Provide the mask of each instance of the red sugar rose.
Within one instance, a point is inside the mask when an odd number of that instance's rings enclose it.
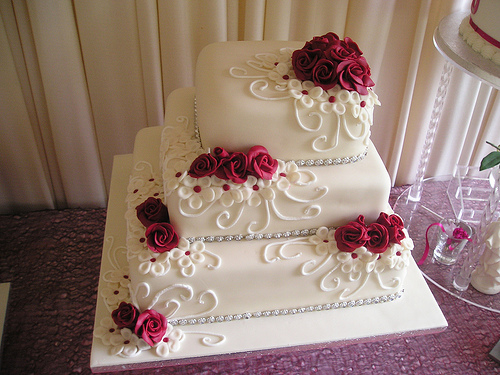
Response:
[[[389,244],[389,234],[387,228],[381,224],[377,223],[371,223],[367,228],[367,232],[369,239],[366,244],[368,250],[373,253],[382,253],[388,248]]]
[[[124,328],[128,328],[132,330],[135,328],[137,319],[138,319],[139,313],[138,309],[133,305],[125,302],[121,302],[118,308],[112,311],[112,318],[114,322],[120,329]]]
[[[147,246],[151,251],[159,253],[163,253],[171,250],[177,246],[179,242],[179,238],[172,225],[168,223],[156,223],[149,226],[146,231],[145,235],[147,239]]]
[[[292,65],[297,79],[304,81],[312,81],[315,85],[327,90],[334,87],[336,84],[340,84],[343,89],[351,91],[356,91],[362,95],[368,95],[367,88],[374,86],[374,82],[370,79],[371,72],[368,64],[362,56],[362,52],[354,41],[347,37],[341,41],[335,33],[329,33],[322,36],[315,37],[310,41],[306,43],[302,49],[296,50],[292,53]]]
[[[370,238],[367,232],[367,228],[364,224],[364,217],[360,216],[356,221],[352,221],[336,230],[334,236],[338,247],[340,251],[347,252],[352,252],[358,248],[366,245]]]
[[[339,39],[338,35],[332,32],[330,32],[322,36],[318,36],[314,37],[311,41],[306,42],[306,43],[303,48],[304,49],[308,49],[312,50],[315,49],[326,50],[330,45],[336,41],[340,40]]]
[[[161,199],[150,197],[148,199],[138,206],[136,207],[137,217],[142,224],[147,228],[152,224],[162,222],[169,222],[169,217],[167,207],[162,203]]]
[[[202,154],[197,157],[192,163],[189,172],[188,170],[188,175],[194,178],[201,178],[206,176],[210,176],[214,174],[220,162],[215,157],[210,154]]]
[[[240,184],[246,182],[247,178],[247,172],[248,162],[247,155],[243,153],[239,152],[235,152],[231,154],[230,153],[229,157],[222,159],[218,168],[214,174],[219,178],[225,180],[230,180],[235,183],[239,183]]]
[[[319,60],[315,67],[313,69],[312,76],[312,80],[315,85],[320,87],[325,90],[333,88],[338,82],[338,77],[336,72],[338,63],[322,58],[324,59]]]
[[[298,79],[303,81],[308,80],[312,80],[312,75],[313,69],[322,57],[322,51],[318,49],[308,50],[310,49],[303,49],[299,50],[295,50],[292,54],[292,63],[295,74]]]
[[[355,60],[359,58],[362,54],[357,44],[349,38],[347,37],[342,41],[337,41],[331,44],[325,54],[327,57],[337,61],[350,60]]]
[[[216,159],[220,161],[222,159],[229,157],[229,153],[224,149],[221,147],[215,147],[211,153]]]
[[[153,310],[146,310],[139,315],[134,331],[136,335],[146,341],[150,346],[154,346],[154,344],[160,342],[165,334],[167,329],[167,319],[161,314]]]
[[[390,242],[401,244],[401,241],[406,237],[404,231],[403,233],[404,225],[403,220],[399,216],[395,214],[388,215],[387,213],[382,212],[376,222],[386,227],[388,231],[389,235]]]
[[[269,154],[266,148],[262,146],[254,146],[247,152],[248,162],[248,172],[255,177],[260,178],[267,180],[271,180],[273,175],[276,171],[278,167],[278,161],[273,159]]]
[[[340,85],[345,89],[351,91],[356,91],[362,95],[368,95],[367,87],[372,87],[374,84],[370,77],[370,69],[365,59],[362,57],[356,60],[346,60],[340,63],[337,67],[337,72]]]

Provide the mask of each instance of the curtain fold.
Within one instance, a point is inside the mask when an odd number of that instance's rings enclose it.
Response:
[[[211,43],[229,40],[305,40],[332,31],[343,37],[349,36],[357,42],[369,62],[382,107],[376,109],[371,137],[388,169],[394,184],[408,184],[414,180],[446,61],[433,46],[432,36],[441,19],[452,12],[469,10],[471,0],[308,0],[56,0],[0,0],[0,213],[47,208],[105,206],[110,182],[113,156],[132,152],[135,135],[141,128],[163,124],[165,99],[174,89],[193,85],[197,57],[202,48]],[[450,174],[456,164],[476,164],[492,149],[485,142],[500,143],[500,99],[497,91],[455,68],[452,73],[427,171],[428,176]]]

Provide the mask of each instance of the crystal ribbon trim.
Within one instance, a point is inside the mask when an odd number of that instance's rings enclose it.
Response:
[[[177,319],[169,320],[168,323],[173,326],[180,326],[216,323],[218,323],[267,317],[294,315],[310,312],[315,312],[362,306],[389,302],[394,301],[402,297],[404,292],[404,288],[401,291],[391,294],[378,297],[363,299],[340,302],[322,304],[288,309],[280,309],[260,311],[251,313],[249,312],[241,314],[212,316],[208,317],[185,319]]]
[[[246,240],[246,241],[259,240],[278,239],[283,238],[306,237],[316,234],[317,228],[311,229],[298,229],[289,231],[272,233],[241,234],[231,235],[205,236],[195,237],[191,237],[185,238],[191,243],[198,241],[210,243],[213,242],[239,241]],[[334,229],[333,227],[330,227],[329,230]]]

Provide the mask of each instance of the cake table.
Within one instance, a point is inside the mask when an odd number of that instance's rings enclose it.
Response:
[[[217,323],[194,328],[192,330],[204,332],[197,339],[207,338],[215,325],[217,334],[230,332],[229,338],[239,337],[230,345],[216,346],[198,352],[187,350],[171,353],[168,359],[158,357],[148,351],[133,358],[125,358],[110,355],[106,346],[97,337],[92,340],[91,367],[94,372],[115,371],[128,369],[149,368],[217,360],[218,359],[243,357],[286,350],[328,347],[398,337],[441,332],[447,327],[447,322],[415,263],[411,262],[402,297],[392,302],[355,307],[348,307],[325,311],[316,311],[302,314]],[[126,227],[125,220],[127,184],[132,165],[132,155],[115,156],[105,233],[95,321],[95,325],[110,313],[105,306],[100,293],[104,283],[102,277],[113,264],[125,261],[125,249]],[[192,327],[185,327],[187,331]]]

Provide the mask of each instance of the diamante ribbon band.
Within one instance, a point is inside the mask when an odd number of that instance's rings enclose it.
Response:
[[[363,299],[340,302],[321,304],[304,307],[285,309],[266,310],[252,313],[234,314],[204,317],[201,318],[177,319],[170,320],[167,322],[173,326],[179,326],[203,324],[218,323],[242,320],[246,320],[254,318],[259,318],[279,316],[295,315],[310,312],[315,312],[362,306],[389,302],[394,301],[402,297],[404,292],[404,288],[401,291],[391,294],[378,297]]]
[[[240,234],[232,235],[223,235],[192,237],[188,237],[187,240],[191,243],[198,241],[211,243],[212,242],[242,241],[243,240],[249,241],[256,240],[278,239],[282,238],[305,237],[311,236],[315,234],[318,228],[314,228],[312,229],[299,229],[281,232],[271,233]],[[329,230],[335,228],[331,227]]]

